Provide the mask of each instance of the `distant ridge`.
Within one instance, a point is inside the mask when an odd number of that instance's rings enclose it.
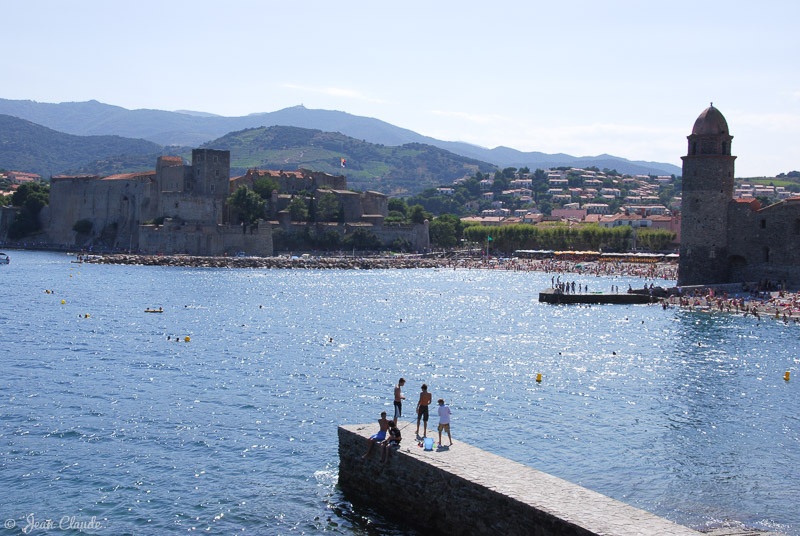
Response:
[[[340,133],[375,144],[398,146],[409,143],[419,143],[431,145],[459,155],[494,164],[499,167],[520,167],[539,168],[565,166],[595,167],[614,169],[621,173],[640,174],[681,174],[680,168],[672,164],[629,160],[609,155],[586,157],[535,152],[524,152],[505,147],[490,149],[462,142],[442,141],[372,118],[362,117],[339,111],[309,109],[300,105],[272,112],[255,113],[240,117],[227,117],[195,111],[130,110],[92,100],[87,102],[41,103],[29,100],[14,100],[0,99],[0,114],[8,114],[63,132],[78,135],[116,135],[134,138],[142,138],[162,145],[199,146],[231,132],[252,128],[275,126],[292,126]]]
[[[149,162],[149,169],[153,167],[156,156],[162,152],[162,147],[152,142],[140,139],[131,139],[113,135],[97,136],[80,136],[62,133],[25,120],[7,115],[0,115],[0,166],[10,170],[17,170],[37,173],[45,178],[78,169],[87,162],[117,155],[127,155],[126,160],[145,160]],[[127,171],[117,169],[110,162],[106,162],[106,174]]]

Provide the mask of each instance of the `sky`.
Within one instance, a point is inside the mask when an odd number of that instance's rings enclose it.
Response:
[[[96,100],[130,109],[195,110],[230,116],[272,111],[301,104],[308,108],[335,110],[376,118],[441,140],[462,141],[486,147],[506,146],[525,151],[591,156],[605,153],[634,160],[666,162],[680,166],[695,119],[712,101],[728,120],[738,177],[770,176],[800,169],[800,51],[797,39],[800,1],[612,1],[408,1],[403,2],[270,0],[213,2],[204,0],[73,1],[2,0],[4,25],[0,33],[0,98],[56,102]]]

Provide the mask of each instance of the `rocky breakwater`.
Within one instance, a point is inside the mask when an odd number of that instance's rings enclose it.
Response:
[[[179,255],[139,255],[113,254],[111,255],[94,255],[83,257],[82,262],[101,264],[121,264],[132,265],[198,267],[215,268],[258,268],[281,269],[391,269],[433,268],[445,267],[446,261],[442,259],[411,257],[320,257],[298,258],[276,257],[214,257]]]
[[[402,444],[385,465],[380,462],[380,449],[376,449],[364,460],[369,435],[377,432],[377,425],[345,425],[338,428],[340,465],[339,470],[339,485],[348,497],[376,508],[387,516],[428,533],[454,535],[485,534],[555,536],[635,536],[699,536],[698,532],[566,481],[456,440],[452,447],[426,451],[414,440],[413,427],[401,422],[399,426],[403,432]]]

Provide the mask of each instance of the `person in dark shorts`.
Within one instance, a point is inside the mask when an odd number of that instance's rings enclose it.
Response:
[[[421,419],[424,422],[423,435],[422,437],[426,437],[427,431],[427,424],[429,417],[428,408],[432,400],[432,394],[427,392],[427,385],[423,384],[421,388],[420,398],[416,408],[417,414],[417,424],[416,435],[419,436],[419,427]]]
[[[404,378],[401,377],[398,382],[394,389],[394,406],[395,410],[394,419],[395,423],[398,420],[402,413],[402,400],[405,400],[405,398],[402,394],[402,388],[405,382]]]

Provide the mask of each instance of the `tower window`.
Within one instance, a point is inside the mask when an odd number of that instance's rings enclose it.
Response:
[[[795,219],[794,222],[794,234],[799,235],[800,235],[800,219]]]
[[[761,219],[760,222],[760,227],[761,229],[765,229],[766,227],[766,221],[765,219]]]
[[[770,262],[770,251],[768,247],[764,247],[763,250],[763,254],[764,262],[766,263]]]

